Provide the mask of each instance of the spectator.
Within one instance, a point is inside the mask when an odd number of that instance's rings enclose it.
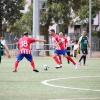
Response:
[[[78,41],[76,37],[77,36],[73,36],[73,40],[70,42],[74,45],[72,45],[73,55],[75,57],[77,57],[78,53],[77,50],[78,52]]]
[[[15,36],[14,40],[13,41],[14,45],[14,49],[17,49],[16,44],[17,43],[19,39]]]

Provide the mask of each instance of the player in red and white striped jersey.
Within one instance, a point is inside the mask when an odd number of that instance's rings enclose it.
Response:
[[[39,72],[35,67],[35,66],[32,56],[30,48],[30,45],[34,42],[46,42],[46,40],[39,40],[32,38],[28,37],[28,33],[26,32],[24,32],[23,37],[22,36],[16,44],[18,47],[19,51],[17,56],[17,60],[15,62],[14,67],[14,71],[12,72],[17,72],[17,68],[19,63],[24,57],[29,61],[30,61],[30,63],[33,69],[33,71],[38,72]]]
[[[61,65],[57,57],[59,55],[64,55],[64,57],[71,61],[74,65],[75,69],[77,69],[77,65],[76,64],[71,57],[67,55],[65,48],[65,42],[61,40],[64,40],[64,38],[62,38],[55,34],[55,30],[53,29],[51,29],[49,33],[52,37],[53,43],[54,41],[55,48],[53,56],[54,59],[58,65],[56,68],[61,68]]]

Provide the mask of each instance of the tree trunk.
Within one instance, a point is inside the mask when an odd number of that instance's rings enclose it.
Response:
[[[2,35],[2,20],[0,15],[0,38]]]

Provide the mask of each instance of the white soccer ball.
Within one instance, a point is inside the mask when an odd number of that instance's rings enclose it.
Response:
[[[44,67],[43,65],[44,70],[48,70],[49,68],[49,66],[45,64]]]

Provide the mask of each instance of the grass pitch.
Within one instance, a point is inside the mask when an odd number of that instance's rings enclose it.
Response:
[[[52,58],[51,57],[47,58],[43,57],[34,57],[35,64],[37,68],[40,72],[38,73],[33,72],[31,67],[28,61],[25,59],[19,63],[19,67],[18,68],[17,73],[13,73],[13,67],[15,59],[16,58],[13,58],[9,59],[5,57],[2,59],[2,63],[0,65],[0,100],[100,100],[100,59],[87,59],[87,62],[88,66],[78,66],[78,68],[79,69],[75,70],[72,64],[67,64],[67,62],[65,58],[63,58],[63,67],[59,69],[55,69],[56,64]],[[49,70],[45,71],[43,68],[43,65],[46,64],[49,66]],[[45,81],[43,80],[48,80],[48,82],[47,82],[49,85],[42,84],[41,82]],[[76,62],[79,62],[77,61],[79,60],[75,59]],[[51,79],[56,79],[54,80],[49,80]]]

